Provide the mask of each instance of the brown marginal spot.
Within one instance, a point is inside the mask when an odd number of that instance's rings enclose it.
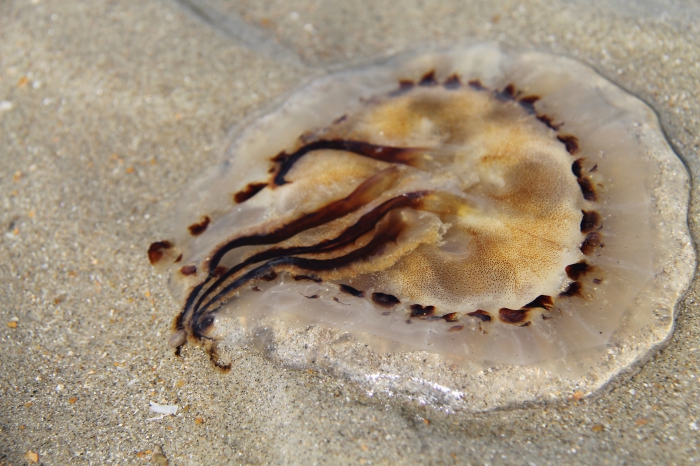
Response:
[[[251,289],[256,292],[261,292],[262,290],[261,288],[257,286],[253,286]]]
[[[581,221],[580,228],[581,232],[586,234],[596,230],[600,229],[601,223],[601,216],[595,211],[582,211],[583,217]]]
[[[182,260],[183,256],[181,253],[174,261],[174,263],[178,263]]]
[[[590,173],[595,172],[597,171],[598,167],[598,166],[596,163],[589,171]]]
[[[149,247],[148,252],[149,261],[153,266],[160,261],[164,255],[163,251],[171,248],[174,246],[168,241],[160,241],[152,243]]]
[[[577,179],[577,180],[583,195],[584,199],[591,201],[597,201],[597,194],[592,182],[589,178],[581,177]]]
[[[362,291],[348,285],[342,284],[340,284],[339,287],[340,291],[351,295],[357,297],[364,297],[365,293]]]
[[[582,244],[580,249],[584,255],[590,255],[594,252],[597,247],[605,247],[602,243],[602,236],[597,232],[591,232],[586,238]]]
[[[522,307],[525,309],[533,309],[540,308],[544,309],[549,310],[553,307],[553,301],[551,296],[543,295],[539,295],[536,299]]]
[[[578,138],[572,135],[560,135],[556,138],[564,144],[567,151],[572,155],[574,155],[579,152],[580,148]]]
[[[514,84],[509,84],[501,91],[494,91],[494,96],[498,99],[503,101],[507,101],[514,100],[516,96],[516,90]]]
[[[480,91],[484,91],[488,89],[484,86],[482,84],[479,79],[474,79],[476,80],[471,80],[468,82],[469,86],[476,90]]]
[[[582,276],[589,272],[593,268],[584,261],[574,264],[568,265],[565,269],[568,277],[573,280],[578,280]]]
[[[506,308],[500,308],[499,311],[499,318],[502,322],[512,324],[518,324],[523,323],[527,320],[529,312],[528,310],[524,309],[515,310]]]
[[[214,271],[214,275],[216,276],[220,276],[224,274],[228,271],[228,268],[223,266],[217,266],[215,270]]]
[[[195,223],[189,226],[188,229],[191,235],[197,236],[203,233],[207,228],[211,220],[209,216],[203,216],[202,220],[198,223]]]
[[[391,97],[395,97],[403,94],[407,92],[408,92],[415,87],[415,83],[413,81],[409,80],[399,80],[399,87],[397,90],[393,91],[388,94]]]
[[[578,178],[582,178],[582,171],[584,159],[582,158],[578,158],[580,159],[575,160],[573,164],[572,165],[572,171],[574,175]]]
[[[451,313],[449,313],[441,316],[440,318],[446,321],[447,322],[457,322],[459,319],[459,314],[455,312]]]
[[[604,281],[602,279],[596,278],[594,280],[593,278],[593,283],[596,284],[600,284]]]
[[[198,268],[194,265],[187,265],[182,267],[181,267],[180,271],[182,275],[187,276],[191,275],[196,274]]]
[[[431,70],[422,77],[418,84],[421,86],[434,86],[438,84],[438,83],[435,77],[435,71]]]
[[[583,297],[581,292],[583,287],[580,282],[575,281],[570,284],[565,291],[564,291],[558,296],[563,297]]]
[[[461,87],[461,82],[457,74],[451,74],[446,80],[443,85],[446,89],[456,89],[460,87]]]
[[[372,294],[372,301],[377,304],[384,307],[392,307],[400,303],[399,299],[392,295],[383,293],[376,292]]]
[[[555,131],[559,129],[561,125],[562,124],[555,124],[552,118],[546,115],[537,115],[538,120],[539,120],[551,129],[555,130]]]
[[[492,316],[487,312],[482,310],[476,310],[476,311],[466,314],[472,317],[474,317],[482,321],[483,322],[488,322],[492,320]]]
[[[235,203],[239,204],[244,202],[256,195],[259,192],[266,187],[268,183],[264,182],[260,182],[256,183],[249,183],[245,188],[238,192],[234,194],[233,198]]]
[[[435,311],[435,307],[430,305],[424,306],[418,304],[414,304],[410,306],[411,312],[410,317],[414,318],[415,317],[425,317],[433,315]]]
[[[323,280],[319,278],[314,276],[308,275],[296,275],[292,278],[296,281],[312,281],[316,283],[321,283],[322,281]]]
[[[536,111],[534,107],[534,103],[541,99],[540,97],[535,95],[529,95],[531,96],[526,96],[519,99],[518,102],[523,109],[530,115],[535,115]]]
[[[454,332],[462,330],[464,327],[464,325],[462,324],[458,325],[456,325],[451,327],[446,331],[450,332]]]
[[[302,296],[303,296],[308,299],[318,299],[320,296],[316,294],[315,295],[307,296],[302,294]]]

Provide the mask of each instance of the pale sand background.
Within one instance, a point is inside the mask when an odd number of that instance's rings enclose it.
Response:
[[[198,2],[199,20],[180,1],[94,0],[0,1],[0,321],[0,464],[21,464],[30,450],[45,464],[94,463],[142,463],[152,460],[147,451],[161,445],[171,464],[264,463],[442,464],[685,463],[699,460],[700,415],[698,282],[680,307],[677,330],[668,347],[632,377],[598,399],[474,415],[451,416],[407,404],[385,406],[323,375],[280,370],[252,353],[236,360],[230,374],[215,372],[200,349],[186,348],[181,360],[164,344],[176,306],[145,257],[146,246],[162,234],[164,217],[178,193],[197,173],[217,160],[231,128],[245,116],[264,107],[326,68],[426,44],[446,44],[473,37],[577,57],[648,102],[658,111],[671,141],[693,172],[696,204],[700,139],[700,9],[694,1],[655,2],[541,1],[374,0],[313,1],[267,0]],[[179,405],[181,415],[149,423],[148,401]],[[697,238],[697,205],[691,209],[691,228]]]

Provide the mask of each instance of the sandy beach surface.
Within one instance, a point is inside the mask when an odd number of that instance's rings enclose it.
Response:
[[[573,392],[567,402],[474,414],[449,414],[415,403],[381,401],[322,373],[281,369],[253,352],[242,351],[228,374],[214,369],[202,349],[187,346],[179,358],[166,343],[178,304],[168,294],[166,278],[151,267],[144,251],[164,232],[164,223],[180,192],[203,170],[220,160],[232,128],[323,72],[423,46],[447,45],[470,39],[492,40],[517,50],[537,50],[575,57],[650,104],[658,113],[669,140],[690,171],[694,185],[689,216],[692,235],[697,238],[700,125],[700,9],[694,1],[437,1],[204,0],[152,1],[7,0],[0,3],[0,437],[0,464],[425,464],[689,464],[700,460],[699,286],[696,280],[679,306],[675,334],[652,360],[599,396],[583,399]],[[177,415],[160,418],[148,409],[150,402],[178,406]]]

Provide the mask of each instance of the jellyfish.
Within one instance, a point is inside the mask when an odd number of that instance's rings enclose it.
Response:
[[[681,162],[669,147],[654,114],[646,105],[575,60],[539,53],[509,53],[489,43],[400,56],[381,64],[338,73],[313,81],[266,115],[244,126],[226,153],[226,160],[192,183],[173,214],[168,239],[154,242],[147,251],[151,263],[170,274],[170,286],[180,306],[169,343],[178,349],[188,342],[206,347],[219,367],[227,368],[216,353],[221,346],[256,346],[272,359],[294,367],[322,367],[333,374],[388,390],[428,394],[464,404],[465,388],[471,383],[487,389],[509,381],[523,387],[531,400],[550,396],[554,387],[584,387],[592,392],[660,344],[671,332],[675,304],[689,282],[695,260],[686,225],[688,178]],[[500,391],[489,406],[508,403],[513,397]],[[507,368],[506,375],[488,376],[484,368]],[[424,354],[422,366],[411,361]]]

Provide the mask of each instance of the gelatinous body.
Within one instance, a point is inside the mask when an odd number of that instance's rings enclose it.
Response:
[[[457,361],[464,380],[481,380],[465,367],[498,365],[525,372],[534,364],[545,365],[564,382],[566,371],[593,374],[596,387],[670,332],[674,302],[687,283],[694,257],[687,241],[684,211],[664,211],[659,205],[671,195],[686,197],[686,174],[662,137],[652,111],[575,61],[538,54],[510,56],[491,46],[484,45],[394,60],[382,66],[336,75],[317,81],[244,130],[230,149],[230,159],[193,185],[175,219],[175,234],[152,245],[148,252],[152,264],[171,268],[174,293],[183,302],[171,343],[248,344],[261,340],[269,357],[294,366],[317,365],[377,388],[383,376],[415,380],[417,369],[406,362],[418,350],[434,354],[428,382],[437,384],[445,361]],[[647,332],[646,346],[627,351],[625,364],[612,364],[602,351],[623,342],[637,332]],[[544,396],[538,381],[531,383],[530,399]],[[382,377],[368,377],[381,361],[389,367],[380,370]],[[382,342],[397,343],[388,354],[379,352]],[[674,231],[669,235],[658,230],[659,218]],[[422,391],[406,381],[402,391],[413,394]],[[370,339],[373,345],[359,345],[357,338]]]

